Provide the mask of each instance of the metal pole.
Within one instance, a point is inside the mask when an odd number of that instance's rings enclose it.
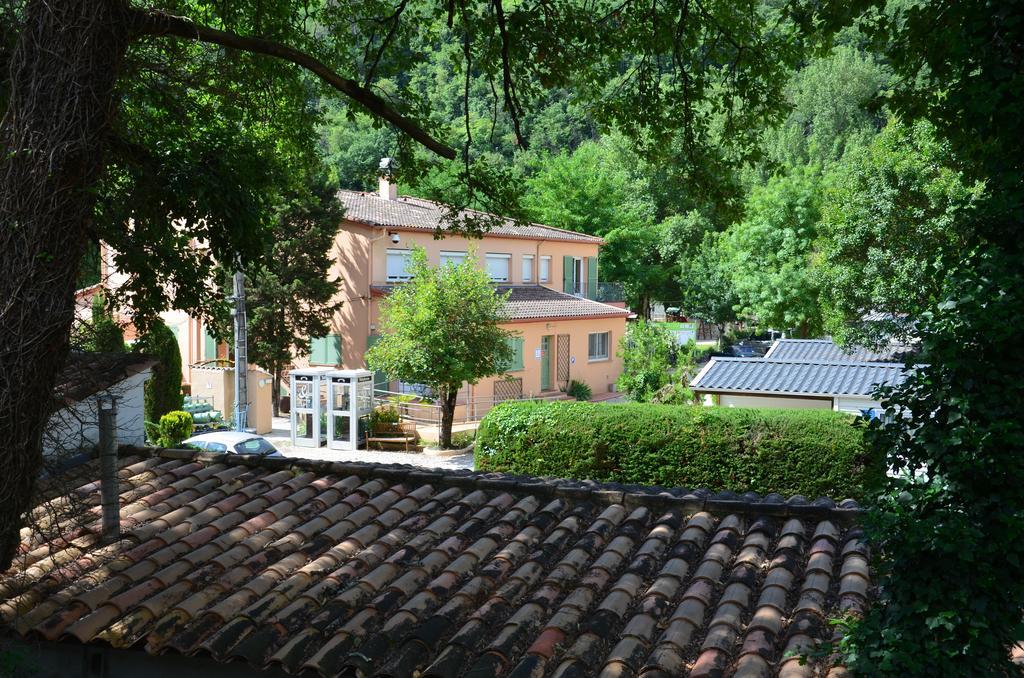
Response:
[[[102,530],[104,540],[109,543],[120,540],[119,519],[119,498],[117,480],[117,443],[116,439],[117,415],[116,399],[112,395],[99,398],[99,439],[101,486]]]
[[[234,418],[235,430],[244,431],[247,425],[247,411],[248,407],[247,386],[247,324],[245,302],[244,275],[243,271],[236,271],[233,280],[234,294],[232,298],[234,305],[233,313],[234,319],[235,351],[234,369],[235,387],[235,397]]]

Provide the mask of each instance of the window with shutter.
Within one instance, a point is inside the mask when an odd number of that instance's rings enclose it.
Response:
[[[598,257],[587,257],[587,288],[586,297],[590,299],[597,299],[598,293]]]
[[[204,325],[203,331],[204,339],[203,359],[208,360],[212,360],[217,358],[217,342],[213,335],[208,330]]]
[[[409,268],[411,263],[411,252],[408,250],[394,250],[388,249],[386,255],[386,275],[388,281],[403,281],[411,279],[409,272]]]
[[[443,266],[450,263],[451,264],[457,266],[461,264],[465,261],[467,254],[466,252],[448,251],[442,251],[440,254],[440,264]]]
[[[510,271],[511,263],[511,254],[491,253],[486,254],[486,269],[492,281],[499,282],[511,282],[511,277]]]
[[[524,255],[522,259],[522,282],[526,283],[528,282],[532,282],[533,278],[534,259],[533,255]]]
[[[502,372],[508,372],[519,371],[524,369],[524,341],[522,337],[508,337],[506,340],[512,352],[512,354],[508,361],[503,367]]]
[[[327,365],[336,366],[341,364],[341,335],[329,335],[324,337],[314,338],[310,341],[311,348],[309,360],[310,364],[315,365]]]
[[[545,283],[546,282],[550,282],[551,260],[551,256],[543,256],[540,258],[539,269],[539,282]]]

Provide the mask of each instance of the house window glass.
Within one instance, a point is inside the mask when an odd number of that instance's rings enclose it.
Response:
[[[388,281],[402,281],[411,279],[409,272],[411,261],[411,250],[389,250],[387,252],[386,276]]]
[[[341,362],[341,335],[328,335],[328,336],[311,339],[310,346],[311,350],[309,360],[310,364],[323,365],[339,365]]]
[[[583,291],[583,262],[581,258],[573,258],[572,275],[572,293],[576,295],[582,295]]]
[[[465,262],[467,254],[466,252],[449,251],[442,251],[440,254],[440,263],[442,267],[447,264],[451,264],[457,266]]]
[[[534,259],[533,255],[524,255],[522,261],[522,282],[532,282],[533,278]]]
[[[551,260],[551,256],[543,256],[540,258],[539,273],[539,282],[550,282]]]
[[[599,360],[604,360],[609,358],[610,332],[604,332],[602,333],[590,333],[588,339],[588,357],[590,361]]]
[[[511,259],[511,254],[500,254],[488,253],[486,256],[486,268],[489,275],[492,280],[498,282],[509,282],[511,279],[510,271]]]

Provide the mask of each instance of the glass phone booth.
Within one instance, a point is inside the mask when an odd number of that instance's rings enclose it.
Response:
[[[334,370],[325,377],[329,383],[328,398],[328,419],[327,448],[341,450],[357,450],[364,446],[365,442],[368,418],[373,406],[373,373],[367,370]]]
[[[319,448],[326,440],[327,428],[324,421],[327,413],[327,374],[331,368],[309,368],[290,371],[291,409],[290,417],[291,431],[291,441],[294,446]]]

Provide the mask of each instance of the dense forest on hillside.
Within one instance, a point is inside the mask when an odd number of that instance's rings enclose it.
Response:
[[[937,299],[947,261],[967,238],[956,216],[982,197],[983,184],[968,184],[956,170],[956,160],[926,123],[904,124],[884,104],[893,74],[857,28],[846,29],[827,47],[789,72],[783,91],[787,109],[743,145],[725,135],[728,112],[711,112],[712,151],[699,158],[686,157],[681,138],[669,141],[677,147],[649,155],[627,141],[607,117],[577,103],[567,90],[552,90],[520,121],[526,149],[517,144],[512,119],[496,102],[493,78],[474,72],[467,83],[457,64],[458,43],[441,28],[419,43],[419,59],[405,76],[435,117],[466,145],[475,164],[500,168],[502,184],[520,207],[519,217],[605,237],[601,279],[624,283],[631,306],[645,312],[656,301],[717,325],[741,319],[806,337],[828,332],[846,341],[872,342]],[[321,141],[328,166],[342,188],[373,190],[379,158],[399,153],[399,134],[333,100],[325,102]],[[418,164],[401,174],[401,192],[461,205],[487,208],[467,192],[457,164],[429,165],[427,151],[420,151]]]

